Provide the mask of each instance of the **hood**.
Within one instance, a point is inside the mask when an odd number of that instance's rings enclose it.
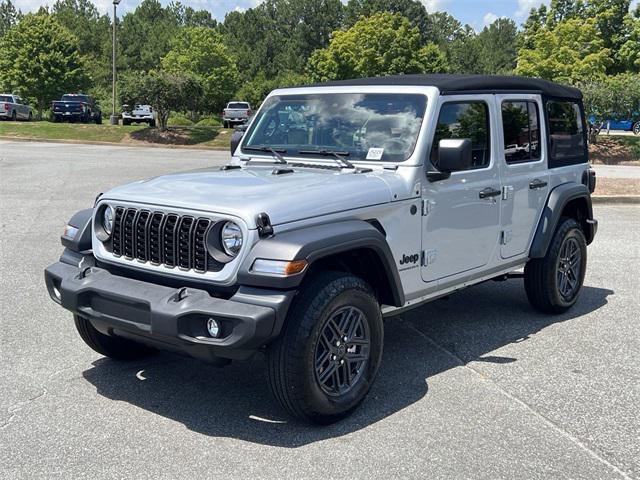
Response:
[[[255,228],[255,218],[258,213],[267,212],[274,226],[306,218],[312,218],[337,212],[390,202],[392,196],[388,184],[379,176],[383,173],[359,173],[311,168],[293,168],[294,172],[277,175],[272,173],[276,167],[269,165],[222,171],[215,168],[166,175],[117,187],[105,193],[104,199],[187,209],[235,216],[243,219],[250,228]]]

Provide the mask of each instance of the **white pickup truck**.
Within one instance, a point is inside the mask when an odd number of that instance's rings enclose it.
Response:
[[[156,118],[155,113],[153,109],[150,105],[135,105],[132,110],[126,109],[122,114],[122,121],[123,125],[130,125],[133,123],[147,123],[151,127],[156,127]]]
[[[228,103],[226,108],[223,111],[223,124],[224,128],[230,128],[236,124],[242,124],[246,123],[252,114],[251,105],[247,102],[232,101]]]
[[[0,94],[0,119],[21,120],[32,120],[32,114],[31,107],[22,100],[19,96],[11,94]]]

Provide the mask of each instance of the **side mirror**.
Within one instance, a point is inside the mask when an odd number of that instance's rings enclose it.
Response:
[[[427,176],[430,181],[435,181],[448,178],[453,171],[466,170],[470,168],[473,162],[472,149],[472,144],[471,139],[444,139],[440,140],[438,146],[437,171],[428,172]]]
[[[234,154],[242,139],[246,130],[246,128],[247,127],[243,125],[242,127],[246,127],[244,128],[240,127],[235,129],[232,135],[230,145],[231,154],[233,155]]]

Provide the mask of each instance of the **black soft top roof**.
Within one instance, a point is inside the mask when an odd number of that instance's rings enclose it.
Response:
[[[559,84],[546,80],[534,78],[513,76],[483,75],[464,75],[432,74],[428,75],[412,74],[381,77],[376,77],[334,81],[316,84],[312,86],[381,86],[385,85],[400,86],[433,86],[439,89],[443,95],[461,93],[531,92],[540,93],[546,96],[580,100],[583,94],[576,88]]]

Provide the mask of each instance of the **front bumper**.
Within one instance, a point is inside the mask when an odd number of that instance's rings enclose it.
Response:
[[[290,302],[296,292],[249,289],[241,289],[229,300],[214,297],[206,291],[193,288],[174,288],[115,275],[105,269],[96,267],[82,267],[60,261],[45,269],[45,281],[51,298],[68,310],[90,320],[93,326],[104,334],[123,337],[161,349],[182,353],[201,360],[214,362],[217,358],[240,359],[247,358],[279,333]],[[222,326],[222,338],[213,338],[207,334],[206,322],[209,317],[215,318]]]

